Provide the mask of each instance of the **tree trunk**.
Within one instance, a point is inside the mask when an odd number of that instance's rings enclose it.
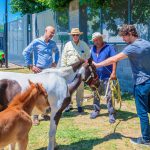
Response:
[[[82,33],[83,31],[83,33],[82,37],[85,42],[88,42],[88,38],[87,33],[88,32],[87,29],[88,31],[87,24],[87,20],[88,22],[87,18],[88,20],[87,13],[87,5],[82,5],[81,7],[80,5],[79,12],[79,26]]]

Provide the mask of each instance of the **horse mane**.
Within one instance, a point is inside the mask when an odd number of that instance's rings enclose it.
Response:
[[[33,90],[35,89],[35,86],[29,86],[31,87],[27,88],[27,90],[22,93],[17,94],[13,99],[8,106],[9,107],[16,106],[22,104],[24,104],[24,102],[28,103],[29,100],[30,102],[31,97],[35,94]]]
[[[62,77],[66,77],[72,74],[74,74],[74,72],[72,66],[67,66],[69,67],[54,68],[51,68],[45,69],[40,73],[38,74],[45,74],[50,73],[54,73]]]
[[[62,77],[66,78],[72,74],[74,74],[82,65],[85,61],[84,60],[79,58],[79,61],[66,67],[55,68],[51,68],[45,69],[40,73],[38,74],[52,73],[54,73]]]

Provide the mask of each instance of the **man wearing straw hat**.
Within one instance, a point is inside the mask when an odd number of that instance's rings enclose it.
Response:
[[[61,63],[61,67],[65,67],[75,63],[79,61],[79,58],[85,59],[89,58],[90,50],[87,44],[83,41],[79,39],[80,35],[84,33],[83,32],[79,32],[81,31],[77,28],[72,28],[71,33],[68,34],[72,36],[72,41],[70,41],[66,43],[62,53]],[[83,110],[82,107],[84,91],[84,83],[82,82],[78,88],[76,92],[76,99],[78,111],[80,114]],[[67,82],[71,82],[74,79],[75,75],[75,74],[69,78]],[[66,109],[66,111],[69,111],[72,107],[72,106],[70,103],[69,105]]]
[[[110,123],[114,123],[115,121],[115,117],[114,115],[115,111],[112,105],[111,92],[111,90],[109,86],[109,79],[116,79],[116,63],[112,64],[114,65],[110,65],[106,67],[103,67],[97,68],[97,73],[100,81],[100,85],[98,90],[100,94],[104,94],[102,93],[104,92],[106,99],[107,103],[107,105],[109,116],[109,121]],[[98,32],[96,32],[92,34],[92,40],[94,44],[94,45],[91,49],[91,56],[94,62],[98,63],[105,60],[106,59],[110,57],[115,55],[115,50],[113,46],[106,44],[103,40],[103,39],[105,36]],[[92,119],[96,118],[99,114],[100,110],[100,100],[97,96],[95,92],[94,94],[94,102],[93,107],[94,105],[94,111],[90,114],[90,118]],[[105,93],[106,92],[107,90],[107,93]]]

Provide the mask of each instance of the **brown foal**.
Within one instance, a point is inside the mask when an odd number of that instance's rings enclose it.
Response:
[[[10,146],[10,150],[14,150],[15,148],[15,143],[18,143],[18,146],[19,150],[26,150],[27,148],[28,138],[28,134],[30,130],[32,125],[32,121],[30,117],[32,111],[34,106],[43,105],[39,107],[42,109],[49,106],[47,99],[47,93],[45,89],[43,88],[41,84],[35,84],[30,81],[29,80],[30,86],[26,91],[21,94],[19,94],[13,98],[13,99],[8,106],[4,111],[0,112],[0,149],[3,148],[9,144],[11,144]]]

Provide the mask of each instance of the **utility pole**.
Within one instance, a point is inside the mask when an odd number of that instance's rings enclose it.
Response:
[[[8,0],[5,0],[5,18],[4,31],[4,43],[5,57],[5,67],[8,68]]]
[[[128,24],[131,24],[132,19],[131,16],[131,11],[132,13],[131,6],[131,0],[128,0]]]

